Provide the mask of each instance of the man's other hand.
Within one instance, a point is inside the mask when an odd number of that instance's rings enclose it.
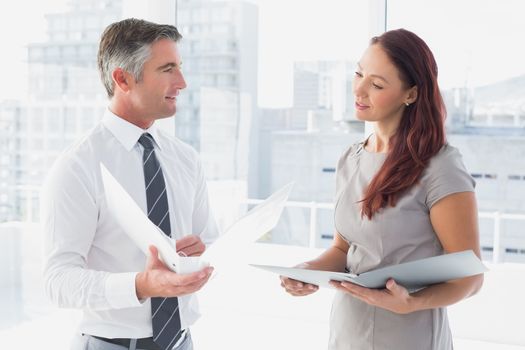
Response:
[[[201,240],[199,236],[193,235],[188,235],[176,241],[176,249],[179,254],[185,256],[201,256],[206,249],[205,245]]]

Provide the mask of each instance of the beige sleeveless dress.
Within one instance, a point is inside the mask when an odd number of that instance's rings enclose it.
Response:
[[[443,249],[430,223],[429,210],[438,201],[448,195],[459,192],[474,191],[475,182],[466,170],[462,162],[460,154],[456,148],[446,145],[431,160],[427,168],[423,173],[420,182],[399,198],[396,207],[383,209],[370,220],[361,217],[360,201],[364,190],[385,160],[387,154],[367,152],[363,147],[363,142],[349,148],[338,161],[336,182],[335,228],[350,245],[347,257],[347,267],[350,272],[359,274],[377,268],[443,254]],[[445,308],[419,311],[413,313],[402,315],[369,305],[346,293],[336,292],[330,318],[330,327],[329,350],[444,350],[453,349],[452,339]]]

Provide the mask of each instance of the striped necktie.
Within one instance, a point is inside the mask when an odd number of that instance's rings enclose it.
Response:
[[[148,215],[149,219],[161,229],[167,236],[171,237],[169,210],[166,188],[164,178],[160,164],[155,154],[153,138],[150,134],[144,133],[137,141],[144,147],[143,158],[143,166],[146,189],[147,207]],[[177,297],[168,298],[156,297],[152,297],[151,301],[153,340],[157,344],[164,350],[171,349],[181,336],[181,325],[178,301]]]

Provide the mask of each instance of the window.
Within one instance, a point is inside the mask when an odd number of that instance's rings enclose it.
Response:
[[[260,241],[287,245],[290,250],[327,247],[333,238],[333,208],[335,173],[338,156],[352,143],[362,140],[366,126],[354,118],[352,85],[353,67],[367,45],[372,32],[379,33],[385,9],[387,29],[404,27],[417,33],[429,43],[438,61],[441,87],[448,109],[447,129],[449,142],[460,149],[466,166],[475,180],[480,212],[481,250],[485,260],[525,262],[523,218],[517,218],[525,209],[525,171],[521,161],[525,156],[525,82],[525,50],[522,44],[522,1],[433,0],[421,2],[410,0],[315,0],[186,1],[178,0],[177,25],[184,37],[180,46],[188,87],[179,95],[177,117],[166,128],[199,151],[210,183],[210,194],[218,204],[218,221],[225,225],[228,218],[236,217],[243,203],[233,208],[219,207],[225,197],[264,198],[288,182],[295,181],[295,188],[278,226]],[[123,11],[122,2],[103,0],[71,0],[69,5],[56,10],[46,1],[34,3],[30,14],[20,10],[13,16],[9,5],[0,14],[0,26],[11,16],[42,27],[14,41],[3,43],[7,51],[17,53],[22,42],[28,49],[28,55],[21,51],[17,63],[0,65],[5,82],[28,81],[24,86],[31,98],[17,96],[16,108],[6,108],[2,97],[19,87],[7,87],[0,95],[0,118],[4,118],[4,110],[9,109],[10,119],[17,120],[0,137],[1,160],[2,193],[0,199],[0,255],[7,259],[7,267],[18,266],[17,274],[4,267],[9,292],[0,321],[19,325],[23,314],[31,322],[55,309],[42,302],[36,270],[41,266],[40,255],[35,252],[43,243],[30,222],[38,220],[38,194],[43,180],[59,152],[100,120],[107,103],[96,71],[96,56],[100,34],[104,27],[131,11],[132,6]],[[24,222],[24,228],[12,227],[11,220]],[[140,0],[123,3],[144,4]],[[13,29],[3,26],[3,32]]]

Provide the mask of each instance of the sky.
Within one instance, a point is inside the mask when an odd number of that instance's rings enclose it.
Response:
[[[414,31],[425,40],[433,52],[439,67],[440,82],[441,88],[447,88],[465,85],[465,81],[472,86],[481,86],[504,80],[519,75],[525,74],[525,47],[522,43],[524,34],[523,15],[525,11],[525,1],[519,0],[441,0],[437,1],[421,0],[392,0],[389,9],[389,20],[388,24],[390,29],[402,27]]]
[[[525,73],[525,46],[521,45],[523,30],[521,14],[525,13],[525,1],[517,0],[494,1],[484,0],[435,0],[392,0],[388,2],[389,29],[403,27],[414,31],[425,40],[433,51],[440,69],[440,83],[442,88],[468,85],[475,86],[488,84]],[[292,99],[293,62],[304,60],[357,60],[366,47],[369,38],[367,0],[249,0],[259,6],[259,90],[258,103],[264,107],[283,107],[290,106]],[[0,87],[0,100],[20,96],[26,92],[25,53],[24,48],[27,43],[45,40],[45,13],[60,12],[66,8],[66,0],[33,0],[28,2],[12,2],[3,5],[0,14],[0,38],[3,48],[0,58],[0,73],[4,82]]]

